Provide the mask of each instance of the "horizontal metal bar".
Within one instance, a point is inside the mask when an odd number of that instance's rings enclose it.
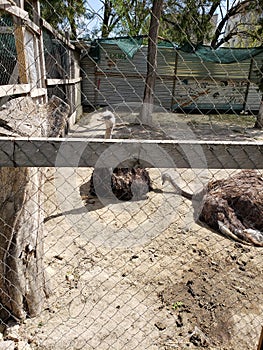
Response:
[[[5,167],[116,167],[133,167],[137,165],[152,168],[198,168],[203,169],[207,168],[220,169],[263,169],[263,142],[229,141],[206,141],[186,140],[182,141],[170,140],[129,140],[113,139],[109,140],[99,139],[73,138],[20,138],[0,137],[0,166]]]

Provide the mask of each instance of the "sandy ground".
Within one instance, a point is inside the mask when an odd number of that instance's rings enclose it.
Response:
[[[45,309],[39,317],[27,320],[19,329],[20,337],[30,349],[47,349],[148,350],[198,349],[224,350],[256,349],[263,323],[262,249],[234,242],[194,222],[191,202],[175,195],[170,185],[161,186],[161,169],[151,169],[150,173],[156,191],[150,192],[146,200],[121,203],[106,203],[88,197],[89,181],[93,168],[49,170],[45,191],[45,215],[46,219],[45,252],[45,263],[52,293],[46,303]],[[168,138],[178,132],[185,137],[194,132],[195,137],[233,139],[261,138],[261,134],[247,126],[217,123],[213,126],[208,118],[199,123],[200,118],[190,117],[180,129],[176,123],[182,121],[178,115],[167,115],[162,125],[162,132],[156,131],[154,137],[163,137],[164,131]],[[198,174],[194,171],[181,169],[173,172],[181,185],[192,190],[213,177],[225,177],[228,173],[224,170],[205,170]],[[103,137],[104,128],[93,115],[86,115],[72,131],[70,136]],[[131,121],[124,118],[115,131],[115,136],[133,133],[142,138],[150,138],[150,131],[145,128],[133,127],[125,124]]]

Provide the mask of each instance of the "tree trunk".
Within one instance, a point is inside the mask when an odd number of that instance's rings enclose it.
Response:
[[[32,317],[39,314],[48,291],[43,263],[43,233],[44,229],[43,218],[44,191],[43,187],[45,179],[44,169],[28,167],[20,168],[13,168],[1,167],[0,172],[0,182],[1,186],[0,201],[0,228],[1,232],[0,239],[0,297],[1,303],[0,316],[2,320],[11,316],[22,320],[28,315]],[[12,99],[0,112],[0,133],[6,135],[21,136],[59,136],[64,128],[69,109],[67,105],[57,97],[53,97],[47,105],[37,106],[30,97]]]
[[[102,27],[102,35],[101,33],[102,38],[108,37],[109,33],[109,23],[111,11],[111,7],[112,7],[111,1],[107,0],[106,0],[104,6],[104,13]]]
[[[161,15],[163,4],[163,0],[154,0],[153,3],[150,26],[148,43],[147,66],[147,75],[145,85],[143,103],[139,118],[142,124],[149,125],[153,124],[152,120],[152,116],[154,101],[154,93],[156,77],[157,61],[157,47],[158,39],[159,23]]]
[[[261,129],[263,128],[263,94],[262,97],[259,110],[257,117],[257,119],[255,123],[254,128]]]

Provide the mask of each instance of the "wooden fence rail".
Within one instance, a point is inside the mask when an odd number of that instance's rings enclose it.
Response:
[[[167,168],[234,169],[263,169],[263,142],[229,141],[200,141],[150,140],[115,140],[72,138],[30,138],[20,137],[16,138],[4,137],[0,137],[0,167],[7,167],[118,167],[116,166],[131,167],[139,163],[142,166],[152,168]]]

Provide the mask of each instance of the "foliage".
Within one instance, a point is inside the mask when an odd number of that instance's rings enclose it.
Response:
[[[119,15],[120,20],[118,29],[119,33],[127,34],[133,36],[144,34],[148,34],[149,28],[151,8],[152,6],[152,1],[144,0],[135,0],[129,1],[126,0],[122,1],[115,1],[116,9]]]
[[[255,38],[255,32],[259,22],[255,19],[249,23],[243,22],[237,22],[230,30],[226,31],[226,25],[230,23],[232,18],[238,17],[246,19],[247,14],[257,14],[257,11],[263,9],[263,0],[247,0],[237,1],[233,0],[230,5],[229,1],[219,0],[183,0],[179,1],[167,0],[163,15],[163,26],[161,27],[165,36],[181,45],[190,43],[196,46],[200,44],[205,44],[210,43],[213,48],[217,48],[227,42],[232,38],[236,36]],[[252,19],[252,15],[247,17]],[[262,22],[261,29],[262,31]]]
[[[118,23],[119,21],[119,16],[116,10],[115,6],[114,1],[106,0],[104,1],[100,1],[102,2],[104,7],[102,24],[101,29],[101,36],[103,37],[107,37],[113,30]]]
[[[179,44],[192,43],[196,45],[204,43],[211,39],[212,27],[212,22],[211,20],[214,15],[217,8],[221,1],[193,0],[176,1],[166,0],[163,14],[160,34]]]
[[[77,37],[77,32],[81,32],[88,37],[92,37],[96,36],[107,37],[114,33],[114,35],[129,35],[134,36],[148,33],[150,17],[150,10],[152,5],[152,1],[148,0],[100,0],[101,8],[97,13],[90,6],[88,0],[62,0],[40,0],[41,4],[41,11],[42,17],[46,19],[53,27],[61,31],[69,30],[73,38]],[[98,27],[90,28],[87,32],[87,22],[91,22],[95,20],[100,23]]]
[[[62,31],[68,30],[73,38],[76,38],[78,26],[77,21],[79,18],[85,14],[85,7],[84,0],[40,0],[41,6],[41,11],[42,17],[46,19],[53,27]]]
[[[262,31],[263,21],[262,17],[258,18],[257,14],[263,11],[263,0],[234,0],[230,1],[226,0],[165,0],[159,28],[159,35],[176,43],[182,45],[191,43],[194,47],[200,44],[210,44],[215,48],[219,47],[234,37],[238,38],[239,46],[253,46],[262,44]],[[75,38],[79,29],[89,37],[100,36],[104,37],[122,35],[136,36],[137,35],[147,35],[149,31],[151,10],[153,1],[149,0],[98,0],[101,7],[96,13],[90,6],[88,0],[41,0],[42,16],[52,25],[56,28],[62,30],[67,27]],[[226,31],[226,27],[236,15],[247,18],[248,23],[245,21],[235,22],[231,29]],[[87,22],[96,20],[97,24],[94,28],[87,28]],[[80,18],[84,19],[80,24]],[[252,14],[247,17],[248,13]]]
[[[100,32],[102,37],[107,37],[112,34],[117,35],[127,35],[134,36],[148,33],[149,25],[150,12],[152,1],[148,0],[101,0],[102,9],[99,13],[95,13],[90,10],[89,13],[89,19],[92,20],[96,18],[100,19],[101,24],[100,28],[97,28],[97,33]]]

